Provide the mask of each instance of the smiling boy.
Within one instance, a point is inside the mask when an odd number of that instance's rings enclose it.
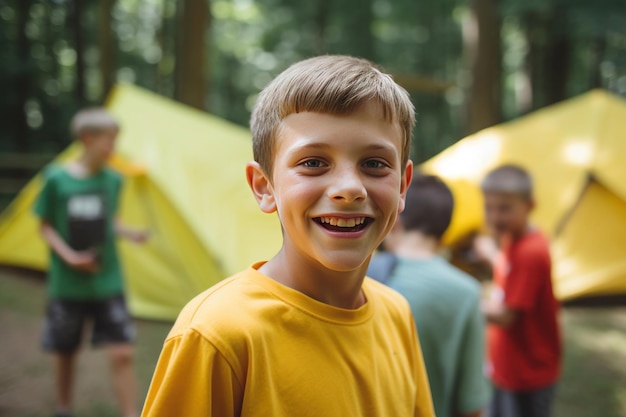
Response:
[[[302,61],[285,70],[261,93],[251,119],[255,161],[246,165],[246,177],[262,212],[278,214],[283,230],[283,247],[271,260],[257,264],[211,288],[191,301],[183,310],[166,341],[144,407],[143,416],[344,416],[434,416],[427,379],[409,306],[401,296],[364,276],[372,253],[388,233],[404,206],[405,193],[412,177],[412,165],[408,157],[415,112],[406,92],[368,61],[344,56],[325,56]]]

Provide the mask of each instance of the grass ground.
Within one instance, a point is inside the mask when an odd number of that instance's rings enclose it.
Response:
[[[607,308],[568,308],[563,310],[563,324],[566,350],[563,375],[559,388],[554,417],[626,417],[626,307]],[[45,299],[42,275],[0,267],[0,417],[48,417],[53,407],[53,385],[51,360],[39,349],[39,336]],[[116,409],[110,386],[106,358],[101,350],[85,349],[80,359],[76,403],[77,415],[87,417],[116,417]],[[139,379],[140,397],[137,401],[143,401],[164,338],[170,327],[169,323],[137,321],[138,334],[136,370]]]
[[[43,313],[45,304],[44,282],[41,274],[4,268],[0,269],[0,417],[39,417],[50,416],[54,408],[52,362],[50,358],[41,351],[39,341]],[[80,355],[76,395],[76,414],[80,417],[113,417],[117,415],[115,403],[110,382],[107,360],[104,351],[87,348]],[[143,402],[163,341],[172,324],[167,323],[137,320],[138,340],[136,347],[136,369],[139,385],[139,403]]]

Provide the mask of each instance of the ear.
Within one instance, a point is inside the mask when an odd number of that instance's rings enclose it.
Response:
[[[249,161],[246,166],[246,177],[249,185],[261,210],[266,213],[272,213],[276,211],[276,204],[272,187],[270,181],[258,163],[254,161]]]
[[[401,197],[398,207],[398,213],[403,211],[405,207],[406,196],[407,192],[412,180],[413,176],[413,162],[410,160],[408,161],[401,179],[401,185],[400,189]]]

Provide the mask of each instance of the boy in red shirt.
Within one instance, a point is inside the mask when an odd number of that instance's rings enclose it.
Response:
[[[560,369],[561,341],[557,319],[558,305],[552,290],[549,244],[543,234],[528,223],[528,217],[534,206],[532,194],[532,181],[525,169],[512,165],[504,165],[490,172],[483,181],[481,186],[485,199],[486,222],[499,243],[499,251],[494,245],[490,248],[487,240],[478,240],[476,246],[477,252],[493,264],[494,286],[490,300],[483,305],[483,311],[489,324],[488,332],[489,372],[495,388],[493,400],[487,414],[488,417],[548,417]]]

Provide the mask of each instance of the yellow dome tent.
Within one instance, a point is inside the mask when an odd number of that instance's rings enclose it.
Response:
[[[122,128],[118,141],[117,152],[110,164],[126,177],[119,217],[127,224],[147,228],[152,231],[151,239],[143,247],[120,241],[120,252],[125,272],[131,311],[137,316],[156,319],[173,319],[184,304],[202,290],[255,261],[268,258],[278,250],[281,244],[280,227],[276,216],[263,214],[258,208],[245,180],[245,163],[252,159],[250,134],[246,129],[132,86],[116,86],[108,102],[108,108],[120,121]],[[38,221],[32,213],[32,206],[41,186],[41,176],[37,176],[24,189],[0,217],[0,263],[42,270],[46,269],[48,261],[47,250],[38,233]],[[77,155],[79,145],[73,144],[54,161],[60,163]]]
[[[552,239],[553,271],[556,295],[563,300],[587,296],[626,294],[626,162],[626,101],[602,90],[595,90],[578,97],[540,110],[514,121],[486,129],[462,140],[423,164],[422,170],[441,176],[451,186],[457,202],[451,227],[444,239],[450,244],[471,232],[482,229],[482,199],[478,186],[482,178],[490,169],[505,163],[515,163],[529,170],[534,180],[537,206],[532,219]]]

